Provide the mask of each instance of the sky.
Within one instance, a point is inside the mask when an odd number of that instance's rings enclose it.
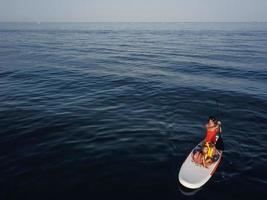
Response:
[[[43,22],[41,21],[60,22],[230,22],[259,21],[257,22],[267,21],[267,0],[0,0],[0,21],[24,21]]]

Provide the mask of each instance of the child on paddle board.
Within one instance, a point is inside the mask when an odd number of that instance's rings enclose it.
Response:
[[[208,146],[204,145],[203,148],[202,152],[203,150],[203,160],[202,162],[203,166],[207,168],[208,166],[212,164],[212,159],[211,159],[214,154],[214,151],[213,151],[211,156],[207,153],[209,153],[208,151],[208,149],[209,151]]]
[[[212,165],[212,160],[210,156],[208,156],[208,146],[204,145],[202,148],[202,150],[198,150],[194,152],[192,156],[192,160],[196,163],[202,165],[207,168],[211,163]]]

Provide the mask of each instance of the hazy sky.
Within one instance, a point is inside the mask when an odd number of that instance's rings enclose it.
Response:
[[[174,21],[181,22],[194,21],[198,22],[203,21],[267,21],[267,0],[0,0],[0,21],[89,21],[87,22],[96,21],[141,21]]]

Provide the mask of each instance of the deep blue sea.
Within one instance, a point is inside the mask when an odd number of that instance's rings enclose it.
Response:
[[[267,191],[267,23],[0,23],[0,199],[131,199],[166,199],[170,200],[179,199],[209,200],[266,199]],[[209,115],[215,115],[222,121],[223,131],[224,151],[222,161],[214,176],[200,190],[188,191],[179,184],[178,177],[179,169],[192,148],[205,137],[204,125]]]

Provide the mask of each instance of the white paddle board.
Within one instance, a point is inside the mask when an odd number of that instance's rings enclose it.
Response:
[[[179,180],[182,185],[186,187],[191,189],[195,189],[199,188],[205,184],[212,176],[215,172],[221,160],[222,156],[222,151],[220,150],[216,150],[217,158],[217,160],[215,161],[207,168],[201,165],[196,163],[192,160],[192,156],[194,149],[199,148],[201,148],[202,142],[201,142],[192,150],[182,165],[179,174]]]

